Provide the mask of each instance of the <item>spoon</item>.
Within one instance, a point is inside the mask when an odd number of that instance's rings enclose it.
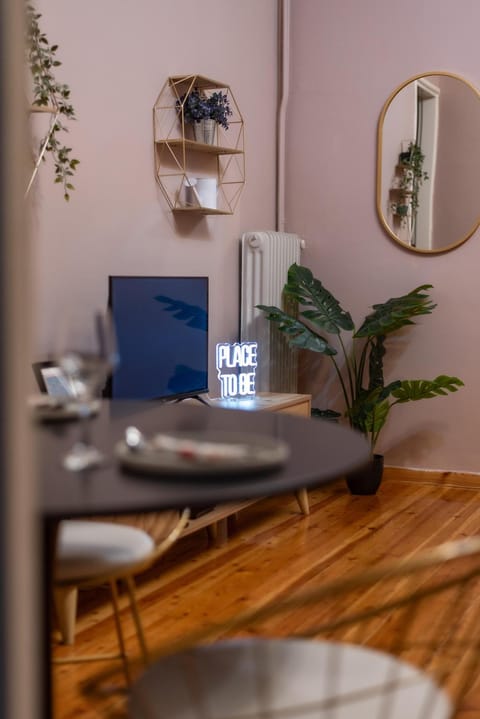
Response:
[[[125,431],[125,442],[129,449],[133,451],[139,451],[143,450],[147,448],[149,444],[142,432],[138,428],[134,426],[128,426]]]

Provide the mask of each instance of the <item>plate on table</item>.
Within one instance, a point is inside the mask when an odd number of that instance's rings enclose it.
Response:
[[[146,445],[140,449],[131,449],[123,440],[115,446],[115,453],[122,466],[133,471],[152,474],[169,474],[193,476],[217,475],[225,473],[233,474],[256,473],[280,467],[287,461],[290,452],[287,443],[277,438],[235,432],[209,431],[176,432],[156,434],[147,440]]]
[[[29,398],[29,405],[34,418],[43,421],[61,421],[78,419],[82,416],[81,407],[77,401],[73,400],[67,400],[48,395],[36,395]],[[88,403],[89,407],[89,416],[97,415],[100,407],[100,400],[93,400]]]

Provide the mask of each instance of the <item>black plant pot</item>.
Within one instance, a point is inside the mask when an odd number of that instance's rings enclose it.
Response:
[[[369,464],[362,469],[346,475],[345,479],[351,495],[375,495],[381,483],[383,473],[384,459],[383,455],[378,454],[374,454]]]

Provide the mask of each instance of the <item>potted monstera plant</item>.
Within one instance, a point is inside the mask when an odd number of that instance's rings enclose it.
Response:
[[[374,452],[379,435],[393,407],[398,404],[441,396],[458,390],[464,384],[459,378],[447,375],[440,375],[433,379],[397,380],[385,383],[384,374],[384,360],[387,336],[402,328],[414,324],[414,317],[430,314],[436,306],[429,297],[430,284],[421,285],[403,296],[392,298],[381,304],[373,305],[373,311],[366,316],[360,327],[356,328],[350,313],[342,308],[339,302],[306,267],[293,264],[289,269],[284,293],[299,309],[294,315],[274,306],[258,305],[270,321],[274,322],[293,348],[310,350],[327,356],[332,363],[339,381],[345,405],[344,415],[351,427],[361,432],[369,439],[372,455],[372,464],[366,478],[353,477],[346,480],[353,494],[374,494],[380,484],[383,467],[383,456]],[[331,410],[312,410],[313,414],[332,418],[341,415]],[[344,339],[344,332],[351,334],[350,346]]]

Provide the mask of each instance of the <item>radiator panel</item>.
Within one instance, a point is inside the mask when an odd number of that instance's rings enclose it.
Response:
[[[306,243],[295,234],[270,231],[244,233],[241,240],[241,290],[240,335],[241,341],[258,341],[257,391],[288,392],[297,392],[298,363],[296,353],[289,348],[283,335],[267,320],[262,312],[255,307],[259,304],[283,306],[282,291],[287,279],[288,268],[294,263],[300,264],[300,254]]]

